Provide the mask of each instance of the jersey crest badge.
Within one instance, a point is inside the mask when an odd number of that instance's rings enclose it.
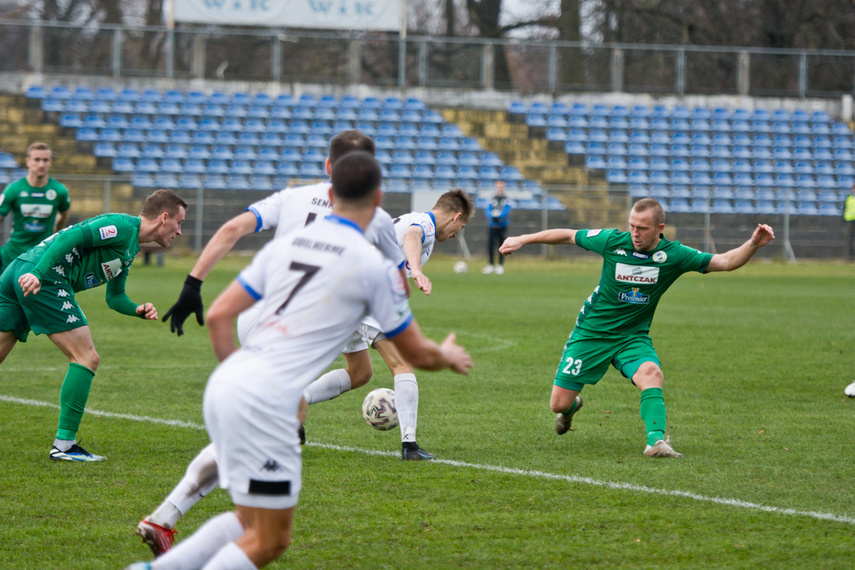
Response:
[[[118,235],[118,231],[115,225],[110,225],[103,227],[99,228],[99,233],[102,240],[105,240],[117,237]]]
[[[658,251],[653,254],[653,260],[658,263],[662,263],[666,261],[667,259],[667,254],[663,251]]]
[[[57,195],[56,191],[52,189],[51,189],[47,191],[45,195],[46,199],[50,200],[52,201],[56,199]]]

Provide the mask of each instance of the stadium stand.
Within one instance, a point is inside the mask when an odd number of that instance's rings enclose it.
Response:
[[[509,196],[516,207],[561,209],[560,201],[548,201],[538,183],[526,179],[516,167],[504,163],[496,153],[486,151],[475,137],[466,136],[460,128],[416,98],[407,99],[321,95],[281,96],[275,98],[265,94],[233,93],[145,89],[72,89],[60,85],[49,89],[35,87],[27,90],[27,97],[39,101],[42,110],[56,116],[61,126],[73,130],[77,140],[92,143],[93,155],[108,162],[115,173],[130,173],[133,186],[144,188],[156,186],[179,188],[188,183],[204,183],[205,187],[272,191],[284,185],[306,182],[326,177],[322,167],[329,138],[338,130],[357,127],[374,137],[388,187],[400,193],[419,189],[457,187],[490,196],[495,180],[504,179],[508,184]]]
[[[833,121],[826,112],[818,112],[733,108],[642,107],[573,104],[548,106],[517,101],[510,104],[508,112],[536,133],[541,130],[545,139],[562,146],[571,159],[594,171],[601,170],[609,184],[627,184],[633,198],[649,195],[665,200],[670,211],[728,213],[782,213],[787,210],[800,215],[840,216],[839,205],[853,184],[853,134],[845,124]],[[801,192],[792,203],[783,192],[789,188]],[[817,200],[817,190],[824,192],[822,201]],[[709,193],[708,197],[687,198],[687,194],[700,196]]]

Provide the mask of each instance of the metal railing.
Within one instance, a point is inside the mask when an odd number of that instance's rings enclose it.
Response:
[[[207,79],[353,85],[358,84],[394,88],[431,87],[513,91],[522,93],[613,92],[689,95],[721,94],[787,97],[835,97],[855,91],[855,51],[781,49],[682,45],[598,44],[584,42],[413,36],[368,32],[317,32],[290,30],[178,26],[174,28],[99,24],[77,25],[26,20],[0,20],[0,47],[4,51],[0,71],[51,74],[81,74],[128,78]]]

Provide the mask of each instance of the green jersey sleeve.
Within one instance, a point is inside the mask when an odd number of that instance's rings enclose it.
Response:
[[[12,184],[6,186],[2,194],[0,194],[0,216],[6,216],[12,211],[16,194],[14,187]]]
[[[589,251],[603,255],[608,247],[609,241],[616,233],[617,229],[583,229],[577,231],[575,239],[577,245]]]

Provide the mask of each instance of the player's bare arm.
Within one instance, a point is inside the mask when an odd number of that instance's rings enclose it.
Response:
[[[169,318],[171,332],[175,332],[179,336],[183,335],[183,324],[191,314],[195,314],[197,322],[200,326],[204,325],[204,307],[201,296],[201,284],[213,268],[234,246],[240,238],[254,232],[257,224],[256,216],[251,212],[244,212],[228,221],[220,227],[208,243],[185,281],[184,286],[176,302],[162,318],[165,323]]]
[[[66,210],[59,213],[56,219],[54,230],[55,232],[60,230],[64,228],[68,225],[68,222],[70,211],[69,209]]]
[[[509,255],[518,250],[525,245],[534,244],[545,244],[550,245],[569,244],[574,245],[577,230],[569,229],[551,229],[531,234],[525,234],[518,236],[513,236],[506,239],[499,250],[502,255]]]
[[[732,271],[741,267],[746,264],[757,251],[775,239],[774,233],[772,228],[765,224],[758,224],[750,239],[740,246],[721,254],[717,254],[712,257],[706,271],[709,272]]]
[[[234,319],[242,312],[253,305],[256,301],[249,295],[241,284],[235,280],[222,292],[212,304],[207,314],[209,334],[214,351],[219,361],[223,361],[233,352],[237,350],[234,329]]]
[[[402,250],[409,266],[411,275],[417,285],[425,294],[430,295],[432,287],[431,280],[422,272],[421,258],[422,230],[420,226],[413,225],[408,228],[403,237],[402,242]]]
[[[402,333],[390,339],[406,360],[415,367],[426,370],[435,370],[450,369],[457,373],[468,374],[468,370],[473,366],[472,359],[463,348],[456,344],[456,337],[454,333],[449,334],[441,345],[423,335],[417,323],[413,321]]]
[[[220,227],[208,243],[190,273],[191,276],[203,281],[220,260],[234,247],[241,237],[253,233],[257,225],[257,220],[254,213],[247,211],[231,219]]]

